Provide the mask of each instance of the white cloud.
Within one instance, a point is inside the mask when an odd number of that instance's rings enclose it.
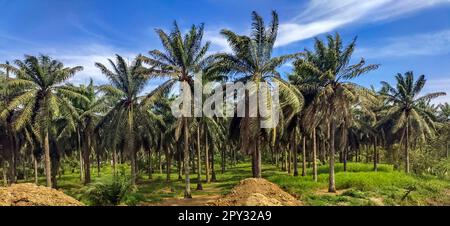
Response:
[[[108,82],[107,78],[103,75],[95,65],[96,62],[104,64],[109,67],[108,59],[115,60],[115,54],[119,54],[127,60],[132,61],[136,55],[136,54],[115,49],[111,47],[102,45],[94,44],[93,44],[79,48],[73,48],[70,50],[61,50],[53,55],[52,56],[57,59],[63,62],[68,66],[83,66],[84,70],[78,73],[72,78],[68,81],[76,84],[85,83],[92,78],[96,84],[100,84]]]
[[[0,57],[3,62],[7,60],[11,62],[16,59],[23,59],[24,54],[31,55],[35,55],[42,54],[51,56],[52,58],[63,62],[65,66],[73,67],[74,66],[83,66],[84,70],[78,73],[68,81],[75,84],[87,83],[92,78],[96,84],[100,84],[108,82],[107,78],[101,74],[100,70],[94,66],[96,62],[102,63],[109,67],[108,57],[113,60],[115,59],[115,54],[119,54],[127,60],[132,61],[137,54],[119,49],[110,46],[92,43],[93,44],[85,44],[57,47],[52,47],[38,48],[30,46],[26,46],[10,51],[0,51]]]
[[[450,3],[450,0],[372,0],[368,1],[354,0],[311,0],[307,5],[304,11],[290,21],[280,24],[280,31],[276,46],[283,46],[294,42],[299,41],[313,37],[323,33],[329,32],[352,23],[366,23],[390,19],[420,10],[435,6],[441,4]]]
[[[211,46],[210,51],[213,52],[231,52],[231,48],[230,48],[226,39],[220,33],[220,29],[214,29],[216,30],[211,30],[205,31],[204,38],[204,40],[209,41],[211,42]]]
[[[445,30],[437,32],[425,34],[411,35],[400,37],[388,39],[383,43],[379,45],[380,47],[361,48],[358,50],[358,55],[367,55],[373,58],[395,57],[412,56],[421,56],[438,55],[450,53],[450,30]]]

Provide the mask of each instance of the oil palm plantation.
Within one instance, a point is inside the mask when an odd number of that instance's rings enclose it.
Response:
[[[318,79],[319,86],[316,94],[312,102],[305,111],[305,115],[304,122],[310,122],[308,131],[311,131],[321,123],[325,123],[329,129],[329,188],[329,192],[335,192],[334,166],[335,162],[336,138],[337,128],[341,126],[348,128],[350,127],[352,118],[352,107],[366,97],[370,91],[350,81],[370,71],[377,69],[379,65],[367,65],[363,58],[355,64],[351,64],[351,59],[356,47],[356,38],[348,45],[344,47],[340,34],[327,36],[327,44],[316,38],[314,51],[306,50],[302,64],[303,72],[309,74]]]
[[[425,75],[418,76],[420,77],[415,81],[413,72],[407,72],[403,75],[399,74],[395,77],[396,83],[396,87],[391,86],[388,82],[382,82],[384,93],[387,99],[387,103],[391,106],[382,122],[390,120],[394,122],[394,125],[392,129],[394,133],[400,131],[402,135],[404,143],[404,156],[405,172],[410,173],[410,140],[412,131],[417,138],[425,139],[426,136],[432,136],[435,131],[435,117],[429,109],[422,107],[422,103],[446,94],[442,92],[435,92],[420,96],[426,83]]]
[[[15,60],[16,67],[6,64],[0,65],[0,67],[4,68],[17,76],[7,82],[8,89],[13,89],[17,91],[15,95],[4,110],[0,113],[0,117],[4,119],[11,111],[18,111],[17,116],[13,122],[16,131],[21,129],[30,124],[34,132],[41,142],[44,151],[45,171],[47,186],[52,187],[49,135],[52,123],[55,118],[63,116],[67,116],[70,122],[74,122],[70,118],[76,113],[71,105],[70,101],[63,96],[71,96],[74,98],[83,98],[62,84],[84,68],[80,66],[76,67],[64,67],[63,63],[44,55],[37,56],[25,56],[25,60]]]
[[[100,63],[96,63],[96,65],[106,77],[110,80],[110,84],[99,86],[99,90],[104,93],[107,98],[113,103],[111,107],[103,118],[99,122],[97,126],[97,131],[100,127],[104,133],[105,141],[111,149],[115,149],[120,142],[124,142],[126,152],[130,159],[131,163],[131,182],[134,186],[137,177],[136,154],[137,145],[135,145],[139,128],[139,123],[135,123],[148,115],[148,107],[168,88],[167,83],[148,94],[142,96],[142,93],[153,72],[152,70],[143,67],[141,57],[137,57],[129,66],[123,57],[116,55],[116,61],[109,60],[111,70],[106,66]]]
[[[193,25],[184,36],[176,22],[175,22],[172,30],[168,33],[161,29],[156,29],[156,32],[159,37],[163,47],[163,51],[157,50],[153,50],[149,52],[149,57],[142,57],[142,60],[158,71],[160,75],[168,79],[162,86],[171,86],[178,84],[186,89],[193,89],[195,76],[201,77],[200,73],[207,63],[207,59],[206,55],[210,45],[209,41],[203,44],[204,24],[197,26]],[[184,198],[192,198],[190,187],[189,146],[189,128],[192,123],[192,119],[187,115],[183,115],[178,119],[176,137],[178,141],[183,144],[185,184],[186,185]],[[189,110],[192,106],[183,106]],[[183,141],[178,139],[183,136]]]
[[[214,56],[215,60],[211,70],[230,75],[232,79],[241,82],[269,83],[271,81],[278,84],[282,93],[286,98],[285,103],[293,108],[293,112],[300,111],[303,104],[303,98],[300,92],[286,82],[281,80],[279,73],[276,70],[288,61],[297,56],[297,54],[279,56],[275,57],[272,55],[277,36],[279,24],[278,14],[273,10],[271,21],[267,28],[265,25],[263,18],[255,12],[252,13],[252,27],[250,36],[240,35],[225,29],[220,32],[227,40],[230,47],[233,53],[219,53]],[[253,177],[257,178],[261,178],[261,154],[260,141],[261,135],[265,132],[261,127],[260,122],[262,118],[260,114],[256,117],[250,117],[248,110],[246,110],[245,117],[233,120],[233,123],[238,124],[235,128],[240,128],[240,136],[241,150],[252,156],[252,165]],[[251,94],[248,90],[244,100],[237,100],[246,102],[246,109],[249,108],[248,98]],[[250,92],[259,93],[259,85],[257,85],[255,90]],[[257,109],[267,107],[258,105]],[[268,97],[268,103],[272,102]]]

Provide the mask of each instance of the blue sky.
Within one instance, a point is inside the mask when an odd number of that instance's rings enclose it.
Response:
[[[174,19],[186,30],[192,24],[205,23],[206,30],[205,39],[213,42],[211,52],[228,51],[225,41],[218,32],[224,27],[246,35],[250,27],[250,14],[254,9],[269,20],[271,10],[275,10],[279,13],[281,26],[275,55],[298,52],[312,47],[313,37],[322,37],[329,33],[340,32],[347,42],[358,35],[358,49],[354,56],[355,60],[364,57],[368,62],[382,65],[380,69],[356,80],[364,86],[374,85],[378,87],[381,80],[391,82],[395,73],[413,70],[416,75],[425,74],[428,79],[428,85],[425,91],[444,91],[450,94],[450,0],[298,0],[200,0],[192,1],[170,0],[130,0],[126,1],[112,0],[0,0],[1,17],[0,22],[0,61],[19,59],[25,54],[48,54],[70,66],[82,65],[86,69],[71,80],[75,83],[85,82],[91,77],[98,83],[107,82],[94,66],[94,62],[103,62],[117,53],[131,59],[139,53],[144,54],[150,50],[161,47],[153,28],[170,29]],[[450,96],[439,98],[438,102],[450,101]],[[289,65],[285,65],[280,71],[289,72]],[[157,81],[149,85],[149,89],[155,86]]]

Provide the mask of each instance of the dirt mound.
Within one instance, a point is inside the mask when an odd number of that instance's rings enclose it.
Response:
[[[34,184],[15,184],[10,187],[4,187],[0,188],[0,206],[83,206],[83,204],[75,199],[71,197],[66,195],[62,192],[54,189],[41,186],[38,186]]]
[[[250,179],[246,179],[240,182],[231,192],[231,193],[221,198],[211,205],[218,206],[298,206],[302,203],[286,192],[281,189],[276,185],[264,179],[256,179],[252,178]]]

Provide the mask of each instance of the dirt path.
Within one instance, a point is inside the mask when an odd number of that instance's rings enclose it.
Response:
[[[213,202],[220,198],[220,195],[194,195],[192,199],[176,198],[171,198],[167,199],[152,205],[157,206],[207,206],[208,204]]]
[[[222,197],[223,189],[217,186],[205,188],[202,192],[193,191],[193,199],[185,199],[181,197],[172,198],[168,198],[156,203],[146,203],[143,205],[160,206],[298,206],[303,204],[294,197],[281,189],[276,185],[264,179],[249,178],[242,181],[236,186],[226,195]]]
[[[218,200],[221,196],[220,194],[221,190],[218,188],[213,187],[211,188],[205,188],[202,192],[202,194],[192,194],[193,198],[191,199],[184,199],[183,197],[169,198],[168,198],[156,203],[148,203],[148,205],[155,206],[206,206]]]

